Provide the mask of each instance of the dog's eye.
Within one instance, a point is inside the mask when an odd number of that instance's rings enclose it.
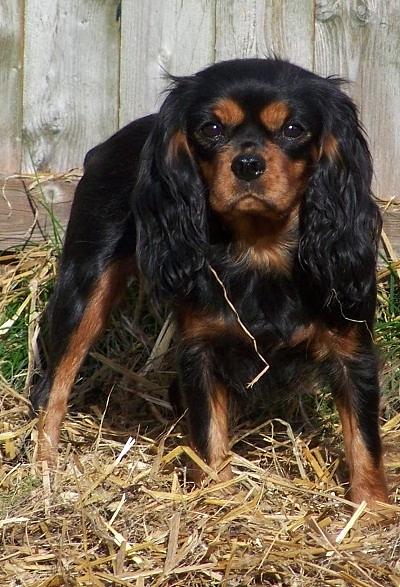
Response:
[[[217,122],[214,122],[206,124],[201,128],[201,134],[207,138],[210,139],[218,139],[223,136],[224,132],[223,126],[219,123]]]
[[[299,124],[295,123],[289,123],[283,127],[283,134],[285,138],[292,139],[297,139],[301,137],[304,133],[305,131],[303,127]]]

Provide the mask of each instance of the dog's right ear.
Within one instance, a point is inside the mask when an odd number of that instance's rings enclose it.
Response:
[[[139,175],[133,196],[133,209],[137,230],[137,247],[136,251],[139,267],[147,279],[150,289],[158,299],[173,299],[187,295],[193,287],[196,275],[205,266],[207,241],[206,224],[205,188],[192,155],[187,139],[185,110],[187,106],[187,89],[191,78],[178,79],[162,106],[153,129],[142,151]]]
[[[371,193],[372,163],[367,143],[361,126],[358,120],[356,107],[350,98],[329,82],[328,91],[325,95],[323,112],[325,133],[321,138],[320,153],[300,211],[300,235],[299,258],[309,284],[318,302],[354,320],[372,320],[375,309],[376,267],[376,257],[381,228],[381,215]]]

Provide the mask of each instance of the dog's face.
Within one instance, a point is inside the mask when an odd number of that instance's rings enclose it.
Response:
[[[297,259],[320,298],[328,300],[333,288],[337,293],[339,280],[352,308],[372,286],[377,242],[380,226],[379,213],[370,195],[372,169],[368,147],[359,124],[355,105],[340,88],[341,80],[324,78],[284,61],[267,59],[246,59],[218,63],[192,76],[176,79],[159,112],[156,124],[143,152],[141,172],[133,198],[139,236],[137,251],[140,266],[152,282],[168,295],[192,291],[197,276],[208,264],[210,247],[218,238],[211,229],[220,224],[230,229],[221,231],[222,238],[229,239],[229,252],[235,251],[234,260],[251,259],[250,268],[291,272]]]
[[[248,214],[278,219],[286,217],[298,206],[301,196],[304,192],[317,151],[315,147],[318,130],[315,119],[304,102],[289,95],[283,97],[266,86],[256,96],[253,90],[238,92],[233,91],[225,97],[214,99],[201,105],[188,116],[188,136],[189,144],[209,190],[209,204],[214,211],[228,219]]]
[[[197,75],[201,90],[187,109],[184,133],[190,150],[200,169],[202,177],[209,190],[209,203],[212,209],[227,220],[232,220],[244,215],[259,216],[277,220],[286,218],[296,209],[305,190],[314,165],[323,154],[334,158],[336,141],[332,134],[323,134],[323,113],[318,99],[314,98],[312,91],[317,86],[316,79],[328,86],[329,82],[297,68],[292,79],[287,74],[282,78],[275,62],[256,60],[241,62],[230,62],[216,66]],[[215,76],[220,76],[217,84]]]

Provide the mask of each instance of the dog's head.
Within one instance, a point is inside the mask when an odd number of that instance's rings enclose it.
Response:
[[[196,102],[188,113],[186,132],[189,147],[198,164],[201,174],[209,192],[209,206],[220,215],[222,221],[233,222],[244,215],[256,216],[279,220],[287,216],[299,203],[309,177],[313,160],[317,155],[316,144],[321,132],[321,121],[316,117],[312,96],[307,100],[304,95],[304,89],[311,77],[307,72],[303,72],[304,80],[293,83],[278,76],[293,68],[297,73],[303,71],[283,63],[263,60],[220,64],[200,74],[204,81],[210,76],[208,97]]]
[[[207,265],[208,235],[208,218],[211,212],[232,234],[233,240],[250,247],[262,241],[267,248],[269,237],[285,231],[288,225],[296,226],[298,259],[316,288],[327,298],[330,291],[346,289],[353,301],[363,295],[362,275],[373,272],[379,223],[379,215],[370,195],[372,169],[368,148],[357,119],[356,109],[350,98],[340,90],[340,80],[321,77],[284,61],[265,59],[245,59],[218,63],[190,77],[176,78],[158,116],[156,124],[143,151],[141,171],[134,196],[134,206],[138,227],[138,256],[141,267],[153,287],[161,293],[180,297],[191,290],[196,274]]]

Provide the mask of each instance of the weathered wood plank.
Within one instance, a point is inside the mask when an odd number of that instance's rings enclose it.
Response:
[[[67,2],[63,0],[25,0],[24,120],[23,171],[37,171],[42,172],[53,170],[64,171],[81,165],[85,153],[89,148],[105,138],[117,129],[118,122],[119,41],[120,37],[118,15],[119,0],[109,0],[103,3],[96,0],[84,0],[77,2]]]
[[[217,0],[216,11],[216,60],[238,57],[269,56],[274,54],[307,68],[313,68],[313,50],[314,4],[313,0],[304,0],[297,2],[290,0],[273,1],[269,0]]]
[[[46,239],[54,240],[54,230],[61,239],[69,216],[75,188],[79,179],[75,174],[59,177],[54,176],[40,177],[38,182],[33,176],[0,176],[0,251],[21,246],[28,242],[33,243],[42,242]]]
[[[372,0],[352,0],[348,2],[338,2],[334,0],[317,1],[316,20],[315,62],[317,72],[323,75],[338,74],[353,82],[348,90],[359,106],[361,118],[368,133],[375,166],[375,175],[374,190],[382,198],[396,197],[400,202],[400,166],[396,163],[400,158],[400,143],[399,136],[395,129],[400,127],[399,89],[400,85],[400,5],[398,0],[387,0],[383,3]]]
[[[393,206],[382,203],[381,207],[383,219],[383,228],[393,249],[395,258],[391,260],[393,261],[400,259],[400,205],[397,203]],[[386,253],[385,253],[383,258],[387,258]]]
[[[12,176],[8,177],[0,175],[0,251],[10,248],[23,245],[27,240],[31,242],[41,242],[46,238],[53,238],[54,229],[49,213],[49,209],[60,226],[60,236],[67,224],[74,193],[79,177],[73,173],[61,176],[50,175],[39,177],[39,184],[34,176]],[[400,258],[400,205],[396,203],[390,203],[381,201],[380,206],[383,213],[384,229],[398,258]]]
[[[121,71],[120,122],[121,126],[133,119],[155,111],[161,103],[160,94],[168,82],[164,79],[165,71],[175,75],[186,75],[194,73],[214,61],[214,28],[215,0],[136,0],[122,2],[121,51]]]
[[[21,154],[22,107],[22,70],[23,48],[23,6],[21,2],[10,2],[10,0],[0,0],[0,132],[1,141],[0,158],[0,169],[6,173],[16,172],[20,170]]]
[[[264,56],[274,53],[325,75],[335,73],[345,76],[353,82],[349,90],[360,107],[361,117],[367,129],[375,162],[375,192],[382,198],[393,197],[400,201],[400,167],[395,164],[400,154],[400,141],[395,130],[400,124],[399,96],[400,80],[400,5],[398,0],[351,0],[345,3],[334,0],[165,0],[83,0],[79,2],[62,0],[25,0],[25,11],[22,3],[0,0],[0,134],[2,142],[0,153],[0,172],[11,174],[20,171],[22,124],[24,124],[23,169],[63,171],[81,165],[85,151],[133,118],[153,111],[160,103],[157,97],[166,84],[162,77],[164,68],[174,74],[189,74],[216,60],[248,56]],[[0,248],[11,242],[22,244],[34,218],[22,183],[10,179],[0,196]],[[52,190],[64,222],[68,215],[72,189],[60,180],[44,183],[50,199]],[[400,248],[399,208],[390,208],[385,215],[385,227],[399,254]],[[21,64],[23,40],[25,40],[24,85],[24,110],[22,106]],[[122,12],[121,35],[119,29],[120,7]],[[35,227],[33,238],[41,238]],[[21,37],[25,22],[25,38]]]

